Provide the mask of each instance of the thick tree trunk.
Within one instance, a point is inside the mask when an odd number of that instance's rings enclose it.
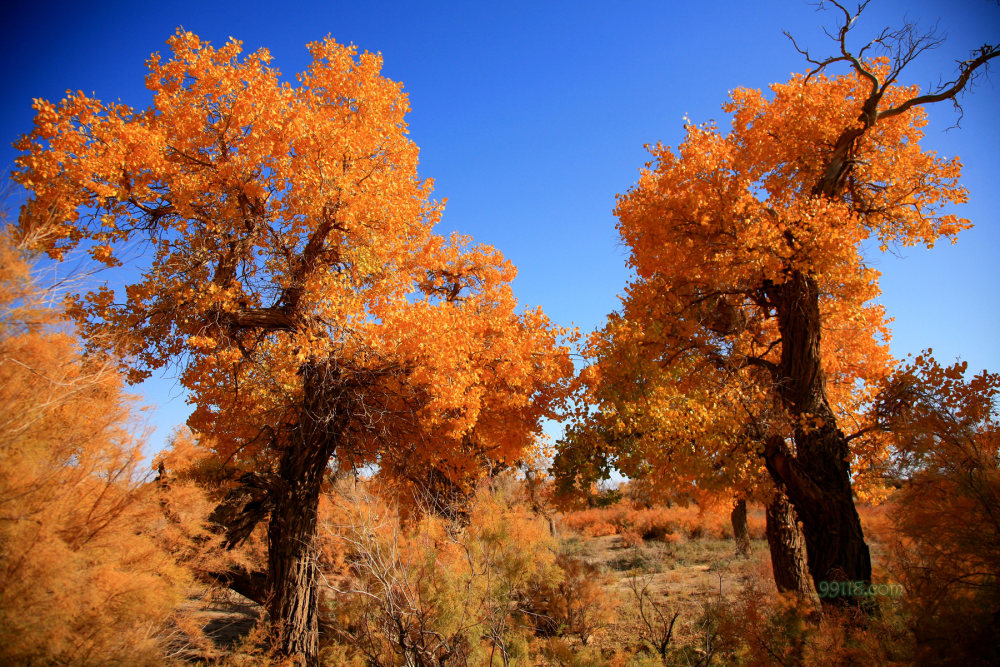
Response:
[[[282,452],[268,531],[268,580],[270,595],[268,610],[274,629],[272,640],[280,653],[291,658],[296,665],[317,666],[319,652],[317,534],[317,513],[323,478],[343,428],[346,412],[330,398],[346,395],[338,385],[338,374],[322,364],[307,364],[302,370],[304,385],[304,404],[298,425]]]
[[[799,453],[795,458],[805,475],[813,484],[799,484],[793,501],[803,524],[811,574],[818,591],[836,591],[823,597],[824,602],[848,601],[853,604],[860,604],[862,598],[852,594],[852,590],[871,583],[871,563],[870,556],[854,501],[849,475],[848,448],[844,435],[837,428],[822,428],[817,431],[806,433],[796,432],[796,445]]]
[[[316,555],[316,524],[320,484],[312,479],[291,479],[283,474],[281,480],[288,485],[276,500],[268,528],[268,576],[270,595],[268,610],[274,629],[275,646],[281,654],[292,657],[301,665],[317,664],[319,647],[318,620],[318,573]]]
[[[773,576],[778,590],[783,593],[793,593],[804,599],[816,600],[815,589],[808,570],[806,551],[803,537],[798,525],[795,511],[785,495],[777,491],[766,506],[766,535],[770,552]]]
[[[860,604],[862,599],[853,593],[857,584],[868,585],[871,578],[871,561],[852,495],[847,439],[839,428],[826,395],[825,377],[821,363],[819,289],[815,279],[799,271],[793,271],[786,282],[771,288],[767,297],[776,308],[782,341],[782,355],[776,378],[779,394],[785,407],[796,422],[794,433],[795,454],[780,437],[771,437],[765,448],[767,466],[777,484],[785,489],[802,523],[810,572],[817,590],[835,591],[835,595],[823,596],[823,602],[829,604],[845,603]]]
[[[749,558],[751,551],[751,545],[747,520],[747,504],[745,498],[738,498],[735,503],[731,513],[731,520],[736,548],[737,557]]]

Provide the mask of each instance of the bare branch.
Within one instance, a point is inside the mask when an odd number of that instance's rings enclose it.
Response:
[[[986,72],[990,61],[1000,55],[1000,46],[987,44],[974,51],[975,58],[959,63],[959,75],[956,80],[935,92],[915,97],[891,109],[883,111],[878,114],[878,121],[904,113],[912,107],[956,98],[976,76],[983,72]]]
[[[959,62],[958,75],[954,80],[940,86],[932,92],[911,98],[889,109],[878,110],[886,93],[898,80],[902,71],[922,54],[941,45],[945,38],[938,33],[936,24],[930,31],[919,32],[915,23],[907,22],[898,29],[886,28],[854,54],[847,44],[848,36],[868,2],[861,2],[853,12],[836,0],[830,0],[830,4],[839,9],[843,17],[836,32],[824,31],[836,44],[837,54],[823,59],[815,57],[786,32],[794,47],[812,67],[805,77],[806,81],[833,63],[847,62],[853,70],[870,84],[870,90],[862,105],[859,115],[861,126],[848,127],[843,130],[835,143],[822,176],[813,189],[813,194],[831,197],[839,195],[847,184],[854,164],[852,158],[857,140],[878,122],[904,113],[913,107],[956,98],[976,77],[987,71],[989,62],[1000,54],[1000,46],[987,44],[975,50],[969,59]],[[869,64],[873,61],[865,55],[873,50],[890,59],[891,67],[882,80]],[[960,112],[962,108],[955,102]]]

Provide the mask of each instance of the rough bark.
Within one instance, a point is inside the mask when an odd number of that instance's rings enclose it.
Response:
[[[216,583],[226,587],[263,607],[267,606],[268,597],[267,575],[263,572],[225,571],[227,572],[208,572],[198,573],[199,578],[208,583]]]
[[[307,364],[302,370],[304,385],[304,407],[297,428],[282,452],[268,531],[268,582],[270,595],[268,610],[274,629],[273,641],[279,652],[293,659],[295,665],[318,665],[319,632],[318,613],[317,514],[324,473],[336,448],[337,438],[342,431],[345,411],[336,402],[343,393],[335,372],[323,364]]]
[[[739,498],[735,503],[731,513],[731,519],[737,556],[743,558],[749,558],[751,551],[751,545],[747,520],[747,504],[745,498]]]
[[[870,555],[854,503],[850,475],[848,442],[838,425],[826,395],[826,383],[821,361],[821,322],[818,286],[814,278],[798,271],[791,271],[787,281],[770,289],[767,297],[776,308],[782,341],[782,355],[776,378],[778,392],[784,406],[797,422],[794,432],[794,455],[782,438],[770,438],[765,449],[767,467],[778,486],[785,489],[802,523],[810,572],[817,589],[823,581],[871,583]],[[824,597],[823,602],[829,604],[847,603],[857,605],[863,601],[855,595]],[[854,586],[840,586],[837,590],[853,591]]]
[[[784,493],[776,492],[766,506],[766,535],[770,552],[773,575],[778,590],[783,593],[793,593],[804,599],[817,601],[815,590],[808,570],[805,543],[797,522],[795,511]]]
[[[277,503],[268,527],[268,577],[270,593],[268,611],[275,628],[276,647],[283,654],[294,658],[298,664],[312,665],[318,662],[318,572],[316,558],[316,521],[320,484],[304,483],[292,483]]]

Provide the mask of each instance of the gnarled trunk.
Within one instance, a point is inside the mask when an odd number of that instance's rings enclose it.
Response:
[[[794,593],[803,599],[816,600],[816,595],[807,564],[806,550],[802,534],[799,529],[795,512],[784,493],[776,492],[766,505],[766,535],[770,551],[772,568],[775,584],[781,593]]]
[[[323,477],[343,429],[346,412],[334,397],[343,398],[344,392],[338,390],[339,375],[324,364],[303,365],[304,402],[299,421],[281,455],[268,530],[268,581],[270,597],[268,611],[275,630],[272,640],[280,653],[290,657],[299,665],[317,665],[319,651],[317,533],[317,515]]]
[[[302,452],[288,450],[283,457],[281,468],[281,480],[286,487],[278,492],[268,528],[268,577],[270,597],[267,610],[274,625],[276,647],[282,654],[296,658],[298,664],[313,665],[318,660],[318,570],[316,558],[316,523],[321,480],[325,462],[317,474],[307,469]]]
[[[747,505],[745,497],[737,499],[731,512],[731,520],[736,548],[736,553],[738,557],[749,558],[751,551],[751,545],[747,520]]]
[[[802,521],[809,559],[809,569],[819,591],[833,590],[835,594],[823,596],[823,602],[835,602],[844,598],[854,604],[859,604],[862,599],[850,592],[857,588],[871,584],[871,563],[869,551],[855,505],[849,476],[848,447],[844,434],[835,428],[822,428],[814,432],[796,434],[797,460],[806,476],[815,486],[804,484],[799,486],[793,502]]]
[[[799,271],[792,271],[787,281],[768,290],[768,298],[776,309],[782,341],[782,357],[775,378],[781,400],[796,424],[794,432],[794,454],[780,437],[770,437],[765,448],[767,466],[776,483],[785,489],[802,523],[810,572],[817,590],[834,591],[835,595],[823,596],[823,603],[861,604],[860,596],[854,594],[855,583],[867,586],[871,579],[870,555],[854,503],[851,485],[847,439],[838,427],[826,395],[825,377],[821,361],[819,291],[816,279]]]

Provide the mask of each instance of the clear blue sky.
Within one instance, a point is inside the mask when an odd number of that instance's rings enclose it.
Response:
[[[736,86],[762,88],[806,67],[781,31],[786,30],[818,53],[831,46],[819,29],[836,18],[801,0],[692,2],[282,2],[36,2],[4,3],[0,119],[0,165],[10,166],[15,154],[9,143],[32,126],[31,98],[61,99],[66,89],[81,89],[102,98],[145,107],[144,62],[180,25],[219,45],[232,36],[243,40],[247,51],[266,46],[289,79],[307,65],[305,43],[326,36],[384,54],[386,76],[404,82],[414,110],[409,118],[412,137],[421,148],[421,175],[434,178],[437,196],[449,198],[441,232],[457,230],[500,248],[520,269],[515,287],[522,304],[541,305],[555,321],[590,331],[615,307],[627,277],[612,214],[615,194],[629,189],[647,157],[642,145],[660,140],[674,146],[682,140],[682,119],[725,121],[719,106]],[[997,177],[1000,172],[1000,69],[963,99],[962,129],[944,131],[958,119],[949,104],[933,108],[925,145],[946,156],[961,155],[972,200],[959,211],[977,225],[955,244],[872,259],[883,274],[884,305],[895,319],[893,350],[898,357],[932,346],[941,361],[962,357],[975,369],[1000,370],[1000,274]],[[911,1],[875,0],[859,26],[859,36],[910,19],[948,34],[947,43],[911,68],[906,82],[928,85],[955,72],[954,61],[985,42],[1000,42],[1000,6],[991,0]],[[149,446],[159,449],[172,425],[183,423],[188,409],[177,386],[167,377],[140,387],[156,430]]]

